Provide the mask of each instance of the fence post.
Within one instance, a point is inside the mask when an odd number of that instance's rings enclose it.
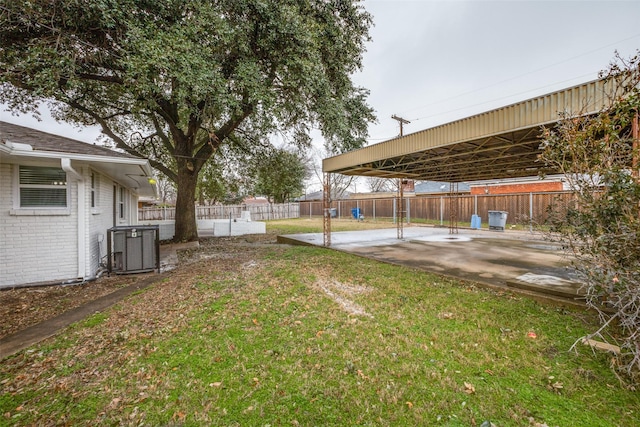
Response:
[[[393,223],[395,224],[397,223],[396,208],[397,203],[393,203],[393,210],[392,208],[393,216]]]
[[[440,196],[440,224],[442,227],[443,223],[444,207],[443,196]]]
[[[478,212],[477,211],[477,203],[478,195],[476,195],[478,194],[474,195],[474,213],[476,216]]]
[[[373,199],[373,221],[376,221],[376,199]]]
[[[406,220],[407,224],[410,224],[411,222],[411,199],[408,197],[405,198],[406,202],[407,209],[406,216]]]
[[[530,233],[533,233],[533,194],[531,191],[529,194],[529,223]]]

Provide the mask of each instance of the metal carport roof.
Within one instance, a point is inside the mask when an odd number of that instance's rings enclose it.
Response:
[[[579,85],[414,133],[329,158],[323,159],[323,172],[386,178],[400,178],[454,182],[533,176],[539,173],[556,173],[557,171],[545,168],[538,160],[541,126],[556,124],[562,112],[584,115],[597,113],[608,103],[614,86],[600,79]]]

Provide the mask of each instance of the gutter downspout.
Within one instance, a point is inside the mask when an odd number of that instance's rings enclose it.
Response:
[[[86,261],[85,257],[86,253],[86,241],[85,243],[86,227],[85,200],[85,181],[81,174],[76,171],[71,165],[71,160],[68,158],[61,158],[61,166],[64,171],[77,181],[77,204],[78,224],[77,231],[78,263],[78,277],[84,279],[86,276]]]

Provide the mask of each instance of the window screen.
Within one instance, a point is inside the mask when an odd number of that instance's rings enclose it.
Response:
[[[66,173],[61,168],[49,167],[19,166],[19,173],[20,201],[20,207],[67,207],[67,188]]]

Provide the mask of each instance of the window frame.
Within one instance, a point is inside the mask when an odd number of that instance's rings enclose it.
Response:
[[[118,192],[117,190],[118,198],[117,202],[118,210],[118,219],[121,223],[126,220],[126,189],[123,185],[118,185]]]
[[[70,209],[71,203],[69,178],[68,173],[58,166],[26,164],[16,164],[14,168],[14,211],[21,212],[45,212],[68,213]],[[39,189],[46,190],[48,189],[65,190],[65,205],[44,205],[22,206],[22,189]],[[21,168],[36,168],[57,169],[64,172],[65,180],[63,185],[59,184],[23,184],[21,181],[21,176],[20,172]]]
[[[98,193],[99,181],[98,174],[94,171],[90,169],[90,205],[91,209],[96,209],[98,206],[98,198],[99,194]]]

